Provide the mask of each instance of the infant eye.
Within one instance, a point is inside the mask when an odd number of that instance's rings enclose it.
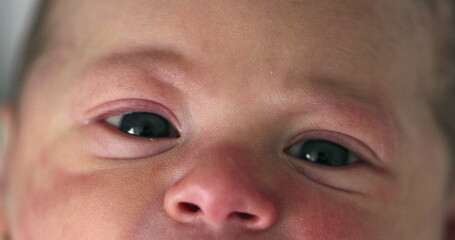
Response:
[[[293,145],[284,151],[288,154],[294,157],[306,160],[318,164],[328,166],[336,167],[345,166],[352,163],[357,161],[357,157],[356,157],[348,150],[342,146],[338,144],[329,141],[323,140],[311,140],[299,142]]]
[[[157,114],[146,112],[133,112],[129,113],[107,117],[105,121],[115,127],[119,130],[123,132],[134,136],[148,138],[178,138],[179,135],[176,129],[170,124],[168,120],[161,116]]]

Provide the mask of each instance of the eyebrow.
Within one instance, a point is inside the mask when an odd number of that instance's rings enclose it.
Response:
[[[161,66],[166,66],[170,71],[183,72],[188,69],[190,61],[188,57],[176,48],[172,47],[162,48],[157,47],[151,48],[145,47],[147,48],[135,48],[134,50],[124,51],[114,51],[113,53],[105,54],[86,65],[81,72],[86,73],[101,68],[106,65],[109,66],[123,66],[129,64],[132,66],[139,67],[145,70],[150,70],[151,67],[157,65]],[[167,80],[166,78],[161,80]]]
[[[86,68],[83,72],[98,68],[105,64],[110,66],[115,65],[123,66],[127,64],[147,70],[151,68],[156,71],[165,66],[170,72],[181,73],[188,71],[197,60],[191,58],[182,51],[173,46],[171,47],[140,47],[133,50],[125,51],[119,51],[104,55],[98,58],[94,61],[88,64]],[[360,94],[360,91],[354,91],[355,88],[358,87],[358,83],[352,82],[346,78],[342,79],[335,77],[316,77],[312,76],[308,77],[302,77],[306,80],[303,81],[301,76],[297,75],[297,76],[286,77],[283,81],[287,81],[286,85],[295,86],[301,85],[301,82],[307,82],[303,87],[308,85],[315,86],[322,89],[330,89],[347,94],[351,97],[363,102],[370,102],[370,98],[366,97],[370,94]],[[158,80],[168,83],[176,84],[176,82],[166,78]]]
[[[93,84],[97,84],[94,90],[99,89],[103,89],[106,84],[123,79],[127,79],[134,78],[138,76],[145,81],[152,81],[162,83],[172,87],[176,87],[187,81],[182,80],[185,72],[190,68],[190,59],[176,48],[170,47],[147,47],[137,47],[133,49],[114,51],[103,54],[91,61],[87,62],[78,70],[74,80],[80,89],[93,89]],[[88,95],[99,94],[92,91]]]

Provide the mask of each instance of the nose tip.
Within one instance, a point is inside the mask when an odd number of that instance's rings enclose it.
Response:
[[[192,224],[205,224],[215,228],[219,228],[224,225],[233,224],[251,230],[264,230],[268,228],[273,224],[276,214],[276,210],[274,205],[270,198],[265,194],[261,193],[257,187],[250,182],[246,182],[235,176],[228,174],[218,174],[212,178],[207,178],[210,172],[197,171],[188,174],[184,179],[177,183],[169,189],[165,196],[164,203],[164,207],[170,217],[175,220],[180,222]]]

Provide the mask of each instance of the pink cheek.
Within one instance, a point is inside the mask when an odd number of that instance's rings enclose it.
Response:
[[[112,227],[118,225],[115,220],[122,221],[122,209],[115,206],[124,206],[126,197],[119,194],[119,190],[122,186],[117,183],[111,183],[109,179],[116,179],[100,172],[86,174],[80,173],[71,173],[61,167],[58,159],[50,153],[42,153],[40,158],[28,159],[16,167],[20,170],[14,184],[16,190],[13,196],[14,207],[13,214],[15,221],[12,227],[15,239],[88,239],[104,236],[108,231],[113,236],[121,229]],[[115,230],[106,231],[110,228]]]
[[[59,161],[52,157],[47,160],[43,159],[30,162],[32,166],[23,172],[18,193],[15,196],[16,231],[18,235],[17,239],[105,239],[106,235],[111,239],[125,239],[124,236],[139,223],[145,212],[161,209],[162,204],[156,204],[148,207],[149,202],[158,202],[162,198],[157,192],[157,186],[161,186],[160,182],[155,184],[153,179],[164,179],[157,174],[151,174],[152,169],[144,167],[140,167],[132,169],[104,170],[86,174],[78,173],[72,174],[54,164]],[[154,166],[153,170],[159,172],[160,167]]]
[[[380,224],[372,214],[368,214],[366,210],[361,209],[352,202],[336,200],[334,196],[324,196],[320,195],[310,199],[300,202],[298,207],[294,209],[290,209],[290,214],[289,221],[282,224],[292,226],[284,228],[289,230],[283,234],[288,237],[283,239],[308,239],[315,240],[336,239],[340,240],[363,239],[377,239],[371,237],[375,235],[379,239],[383,239],[377,234],[382,234],[380,230],[378,233],[375,229]]]
[[[367,239],[371,240],[376,239],[390,239],[384,236],[384,219],[376,211],[374,205],[368,203],[372,200],[368,196],[352,193],[345,193],[334,189],[330,189],[317,183],[311,181],[303,180],[292,175],[282,175],[275,190],[280,197],[276,203],[278,208],[279,213],[275,227],[282,239],[293,240],[309,239],[307,240],[322,240],[333,239],[342,240]]]
[[[89,192],[81,189],[90,189],[96,187],[96,182],[90,181],[93,185],[86,188],[81,186],[89,184],[82,178],[70,179],[61,177],[54,177],[54,181],[50,180],[49,186],[41,188],[36,186],[33,181],[32,176],[26,181],[22,195],[18,197],[18,219],[19,233],[22,234],[24,239],[40,239],[45,236],[51,239],[62,237],[64,235],[71,234],[75,237],[79,236],[77,232],[72,232],[68,229],[75,229],[77,225],[82,220],[73,214],[85,210],[76,208],[78,204],[74,201]]]

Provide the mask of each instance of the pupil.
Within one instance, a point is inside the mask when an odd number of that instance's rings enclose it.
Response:
[[[301,149],[300,156],[304,156],[303,158],[312,162],[317,163],[322,165],[333,166],[343,166],[348,164],[349,153],[347,149],[339,145],[332,142],[321,140],[311,140],[304,143]]]
[[[169,122],[164,118],[156,114],[144,112],[138,112],[134,113],[129,113],[124,115],[121,121],[119,129],[124,132],[137,136],[149,138],[162,138],[169,137],[171,133],[171,126]]]
[[[317,152],[318,156],[317,155],[317,159],[319,159],[319,161],[323,161],[325,162],[329,161],[330,157],[329,156],[328,157],[326,153],[322,152]]]

